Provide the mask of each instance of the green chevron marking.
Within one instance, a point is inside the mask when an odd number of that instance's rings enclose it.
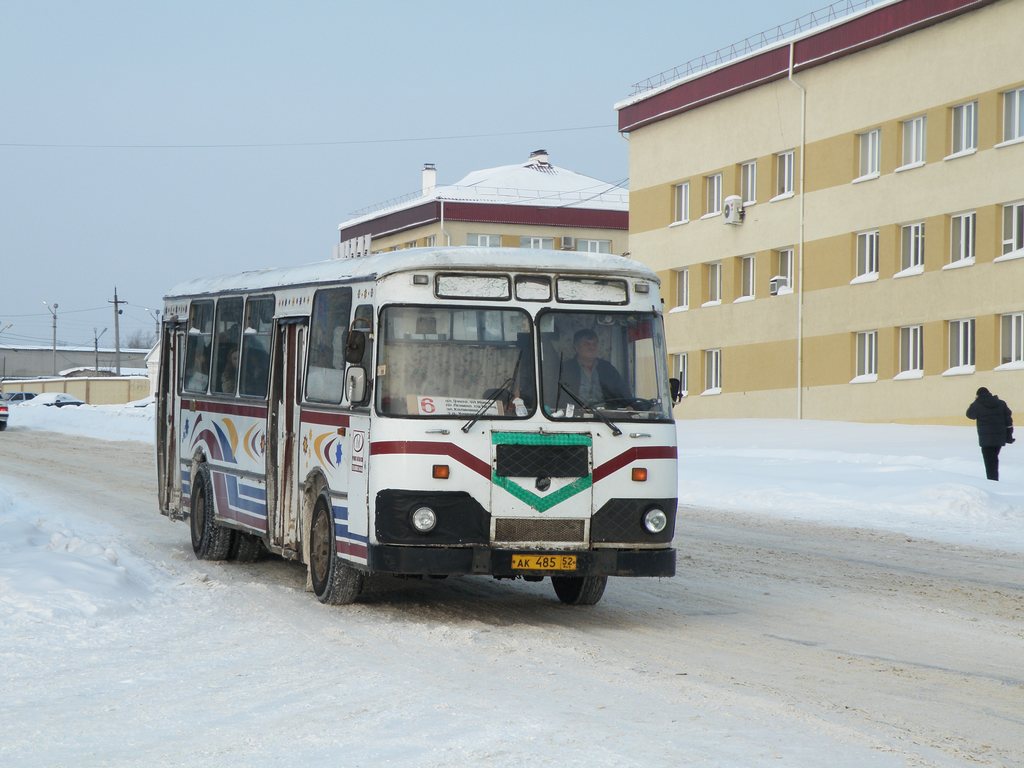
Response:
[[[592,483],[592,477],[588,475],[579,479],[555,492],[543,497],[536,494],[506,478],[499,477],[496,473],[492,473],[492,482],[538,511],[543,512],[591,487]]]

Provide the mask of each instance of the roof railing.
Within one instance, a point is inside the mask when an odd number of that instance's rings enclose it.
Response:
[[[828,24],[877,4],[885,0],[838,0],[823,8],[808,13],[788,23],[774,27],[712,52],[696,57],[685,63],[633,84],[631,97],[659,88],[673,81],[684,79],[748,55],[821,26]]]

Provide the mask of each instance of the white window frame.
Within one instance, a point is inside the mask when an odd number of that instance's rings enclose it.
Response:
[[[1018,88],[1003,93],[1003,143],[1024,140],[1024,88]]]
[[[856,339],[855,376],[850,383],[864,383],[877,381],[878,368],[877,364],[878,330],[857,332]]]
[[[520,247],[530,249],[554,249],[554,238],[541,236],[521,236],[520,241]]]
[[[904,276],[923,272],[925,248],[925,222],[916,222],[901,226],[901,271],[895,276]]]
[[[774,199],[782,199],[794,195],[794,150],[787,150],[776,155],[776,177],[777,175],[776,195]]]
[[[1000,364],[996,370],[1018,369],[1024,369],[1024,311],[1003,314],[1000,319]]]
[[[706,265],[707,269],[707,301],[701,306],[715,306],[720,304],[722,299],[722,262],[711,262]]]
[[[688,392],[688,353],[677,353],[670,355],[670,377],[674,377],[679,379],[681,392],[682,396],[687,396]]]
[[[901,327],[899,341],[899,359],[900,371],[896,379],[921,378],[924,372],[923,357],[924,352],[923,341],[923,326],[919,325]]]
[[[949,367],[943,375],[952,375],[968,373],[973,373],[975,369],[975,318],[970,318],[948,321]]]
[[[950,158],[973,153],[977,148],[978,120],[978,101],[972,101],[952,107],[951,148]]]
[[[859,158],[859,176],[855,181],[877,178],[880,173],[880,129],[877,128],[858,134]]]
[[[1002,236],[1002,254],[1001,259],[1024,257],[1024,201],[1018,201],[1003,205]]]
[[[880,242],[880,233],[878,229],[857,233],[856,249],[856,271],[855,282],[866,282],[878,279],[879,248]]]
[[[722,386],[721,349],[708,349],[704,351],[705,373],[705,387],[702,394],[706,395],[717,394],[721,393]]]
[[[494,247],[500,247],[501,243],[501,236],[496,234],[491,234],[471,233],[467,235],[467,245],[473,246]]]
[[[673,223],[678,224],[687,223],[689,220],[690,196],[690,183],[689,181],[674,185],[674,216]]]
[[[675,310],[685,310],[689,308],[690,296],[689,268],[677,269],[676,302]]]
[[[774,277],[780,277],[785,278],[786,284],[784,288],[780,290],[778,294],[791,293],[794,287],[793,268],[794,248],[786,248],[784,249],[778,249],[774,252],[776,265],[776,272]]]
[[[717,173],[705,177],[705,185],[706,189],[705,200],[705,216],[714,216],[720,214],[722,210],[722,173]]]
[[[902,123],[903,132],[902,151],[902,165],[897,171],[918,167],[925,164],[926,156],[926,116],[922,115],[910,119]]]
[[[575,250],[579,252],[610,254],[612,240],[596,239],[588,239],[578,238],[575,240],[576,246]]]
[[[976,231],[976,212],[970,212],[952,215],[950,219],[950,243],[951,249],[949,266],[967,266],[975,263]]]
[[[735,301],[749,300],[755,298],[756,264],[754,255],[750,255],[740,257],[740,291],[739,296]]]
[[[746,205],[756,204],[757,184],[757,165],[756,161],[749,161],[741,164],[741,191],[742,203]]]

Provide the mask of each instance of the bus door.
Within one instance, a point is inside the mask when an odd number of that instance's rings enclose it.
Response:
[[[296,474],[298,454],[299,410],[297,403],[307,328],[306,319],[278,321],[272,367],[271,390],[269,394],[267,464],[268,533],[271,544],[293,554],[298,555],[300,494]]]
[[[184,340],[182,328],[173,323],[165,323],[162,327],[159,376],[157,394],[157,459],[160,509],[164,514],[174,517],[181,515],[181,484],[178,428],[180,413],[180,401],[176,396],[179,377],[180,350]]]
[[[351,409],[348,429],[348,493],[347,504],[349,533],[356,537],[369,537],[368,469],[370,434],[370,411],[368,404],[372,401],[373,369],[374,308],[372,304],[360,304],[355,308],[351,328],[364,335],[360,359],[348,359],[349,367],[362,367],[367,383],[367,387],[362,402],[349,403]]]

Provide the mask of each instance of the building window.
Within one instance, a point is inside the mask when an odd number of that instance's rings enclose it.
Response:
[[[721,349],[710,349],[704,351],[705,363],[705,394],[713,394],[721,391]]]
[[[436,247],[436,241],[437,235],[431,235],[426,237],[423,244],[427,247]]]
[[[793,249],[781,249],[774,252],[774,277],[778,282],[780,293],[786,293],[791,292],[794,284],[793,277]]]
[[[754,298],[755,294],[755,256],[747,256],[741,257],[739,262],[740,270],[740,298]]]
[[[589,239],[582,239],[576,238],[576,250],[582,252],[610,254],[611,252],[611,240]]]
[[[875,129],[858,135],[859,145],[859,178],[872,177],[879,175],[880,143],[880,129]]]
[[[918,325],[900,328],[900,374],[923,374],[923,326]]]
[[[1003,205],[1003,238],[1002,255],[1006,255],[1024,250],[1024,201]]]
[[[1003,141],[1010,141],[1024,138],[1024,88],[1004,92],[1003,97],[1004,118]]]
[[[974,212],[951,216],[951,249],[950,264],[967,264],[974,263],[975,255],[975,224],[976,216]]]
[[[683,223],[689,221],[689,192],[690,186],[688,181],[674,186],[674,223]]]
[[[777,196],[788,195],[793,194],[794,188],[794,152],[790,150],[776,155],[777,191]]]
[[[1024,365],[1024,312],[1017,312],[1001,316],[1001,365],[1013,364]]]
[[[952,108],[952,155],[975,150],[977,145],[977,102],[970,102]]]
[[[689,305],[690,294],[689,271],[688,267],[677,271],[676,302],[676,307],[683,309],[687,309]]]
[[[721,303],[722,276],[722,266],[720,262],[706,264],[707,276],[707,304]]]
[[[902,166],[916,165],[925,163],[926,117],[920,116],[903,122],[903,141]]]
[[[720,173],[705,177],[706,203],[706,215],[717,214],[721,212],[722,204],[722,174]]]
[[[924,248],[925,226],[923,222],[902,226],[901,237],[901,271],[913,270],[917,271],[923,270],[924,260]]]
[[[877,331],[873,331],[859,332],[856,336],[857,350],[856,373],[856,380],[877,380]]]
[[[467,237],[467,245],[473,246],[496,247],[500,247],[501,243],[501,239],[500,235],[494,234],[469,234]]]
[[[679,354],[674,354],[670,355],[670,376],[678,378],[681,392],[685,397],[688,391],[688,356],[686,352]]]
[[[877,277],[878,271],[878,260],[880,236],[878,229],[873,231],[858,233],[857,238],[857,271],[856,275],[858,278]]]
[[[741,165],[741,189],[742,203],[747,204],[756,203],[756,186],[757,168],[756,161],[749,161]]]
[[[975,320],[971,319],[949,321],[949,368],[961,370],[968,369],[973,370],[975,363]]]
[[[524,236],[520,238],[520,247],[532,249],[553,249],[554,245],[554,237],[548,237]]]

